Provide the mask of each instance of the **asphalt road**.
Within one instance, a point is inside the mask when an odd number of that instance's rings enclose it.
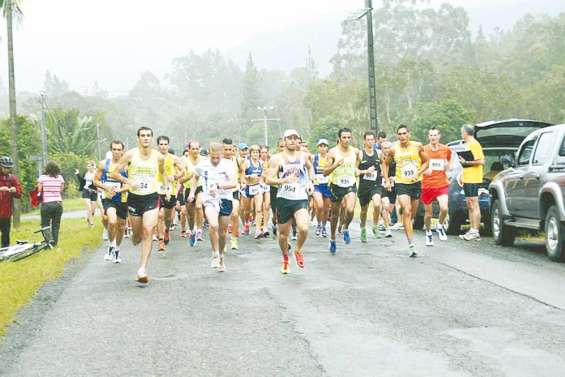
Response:
[[[211,269],[207,241],[191,249],[176,235],[166,256],[153,256],[150,267],[151,283],[142,289],[133,280],[137,266],[137,254],[128,241],[124,249],[124,264],[116,265],[103,261],[101,250],[70,267],[63,278],[44,287],[33,302],[22,310],[0,347],[0,376],[401,376],[565,376],[565,265],[548,261],[539,245],[523,243],[513,248],[498,248],[488,239],[471,243],[453,239],[430,248],[424,248],[422,234],[418,234],[418,243],[428,256],[415,259],[407,258],[406,245],[402,232],[395,232],[393,238],[361,244],[355,230],[353,242],[349,247],[338,241],[338,255],[329,255],[325,239],[307,242],[305,271],[292,264],[292,274],[280,275],[280,257],[274,241],[246,239],[240,242],[240,250],[227,256],[227,271],[223,274]]]

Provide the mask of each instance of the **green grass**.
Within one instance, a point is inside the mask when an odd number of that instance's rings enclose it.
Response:
[[[98,222],[95,227],[89,228],[85,223],[70,219],[62,221],[59,239],[59,244],[55,249],[42,251],[32,256],[17,262],[0,262],[0,336],[4,334],[7,327],[13,320],[18,310],[33,298],[36,293],[45,283],[56,279],[62,275],[66,263],[75,258],[79,257],[85,248],[91,251],[95,249],[101,242],[102,225]],[[13,243],[17,239],[24,239],[37,242],[41,237],[32,233],[40,227],[37,221],[24,221],[19,229],[13,232],[11,238]]]
[[[64,211],[67,212],[84,210],[86,209],[86,205],[83,198],[73,198],[71,199],[65,199],[63,202]],[[38,208],[24,215],[39,215],[39,206]]]

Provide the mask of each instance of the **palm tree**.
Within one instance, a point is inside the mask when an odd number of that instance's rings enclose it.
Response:
[[[17,123],[16,98],[15,83],[14,60],[13,37],[13,19],[15,15],[17,19],[23,15],[19,4],[20,0],[0,0],[0,8],[2,8],[7,25],[8,58],[9,78],[9,106],[11,133],[11,152],[15,165],[14,172],[18,177],[19,173],[19,165],[18,150],[16,141],[17,135]],[[13,219],[15,227],[19,226],[20,220],[20,216],[19,205],[15,202]]]

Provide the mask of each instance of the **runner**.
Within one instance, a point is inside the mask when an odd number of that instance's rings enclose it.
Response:
[[[265,183],[265,173],[268,168],[269,160],[270,159],[268,147],[264,146],[261,149],[260,159],[263,167],[263,175],[261,179],[261,190],[263,198],[262,225],[262,231],[263,237],[268,238],[269,236],[268,225],[270,214],[271,201],[270,194],[270,186]]]
[[[247,211],[247,207],[245,183],[245,171],[240,177],[240,209],[239,213],[241,221],[243,225],[243,235],[249,235],[249,220]],[[238,160],[242,170],[244,170],[245,164],[248,158],[249,154],[249,146],[245,143],[242,142],[238,144]]]
[[[436,226],[436,231],[440,240],[445,241],[448,239],[444,225],[448,212],[449,181],[446,172],[451,169],[452,159],[452,151],[445,145],[439,143],[441,136],[440,131],[435,128],[431,128],[428,133],[429,144],[423,148],[429,159],[429,167],[425,172],[422,179],[422,191],[421,200],[425,208],[425,212],[424,221],[426,233],[426,246],[433,246],[433,235],[431,229],[431,221],[433,213],[432,208],[432,201],[437,200],[440,209],[438,222]]]
[[[317,144],[318,149],[318,153],[313,156],[313,167],[315,172],[314,191],[313,195],[317,221],[316,236],[321,236],[325,238],[328,236],[326,223],[328,221],[331,208],[331,193],[329,189],[329,178],[324,175],[324,171],[329,161],[327,156],[329,143],[327,139],[320,139]]]
[[[358,188],[358,196],[361,207],[360,218],[361,233],[360,238],[363,243],[367,243],[366,223],[369,204],[372,202],[373,206],[373,222],[372,231],[375,238],[380,238],[380,234],[378,227],[381,210],[381,198],[383,194],[382,179],[382,160],[380,150],[375,148],[375,134],[371,131],[364,133],[364,149],[359,152],[358,174],[360,178]]]
[[[83,177],[78,169],[75,170],[75,175],[79,181],[80,189],[82,192],[82,197],[86,205],[86,221],[89,226],[94,226],[93,217],[94,219],[95,211],[97,206],[98,194],[96,189],[93,183],[94,177],[96,173],[96,163],[93,161],[88,161],[86,167],[86,171]]]
[[[231,250],[238,250],[239,226],[240,198],[240,182],[243,175],[243,167],[236,155],[236,151],[232,141],[232,139],[226,138],[223,141],[223,158],[230,160],[232,162],[236,176],[237,186],[232,190],[233,194],[232,205],[233,209],[230,218],[230,225],[229,227],[231,235],[230,234]]]
[[[182,182],[181,184],[182,178],[178,181],[177,188],[177,205],[180,215],[180,238],[186,238],[187,213],[186,206],[185,186]],[[189,151],[187,147],[183,152],[183,156],[180,158],[182,163],[183,167],[187,167],[187,161],[189,157]],[[187,174],[185,170],[185,176]]]
[[[126,223],[128,215],[127,196],[128,187],[124,186],[121,182],[111,178],[110,175],[123,156],[125,147],[124,143],[118,140],[111,141],[111,157],[104,160],[99,163],[93,182],[95,187],[103,190],[103,194],[102,203],[104,214],[107,218],[108,236],[108,249],[103,259],[117,263],[121,263],[120,248],[126,228]],[[120,174],[123,178],[127,178],[127,174],[125,170],[121,170]]]
[[[272,229],[273,237],[277,236],[278,213],[277,212],[277,197],[279,185],[275,184],[269,184],[270,188],[271,207],[272,215]],[[277,143],[277,151],[271,158],[269,162],[269,168],[270,166],[270,162],[274,156],[283,152],[286,150],[286,144],[284,139],[279,139]],[[273,178],[277,177],[278,172],[274,171],[274,175],[269,177]],[[269,176],[266,174],[265,178],[266,182]],[[272,169],[269,169],[268,172],[271,172]]]
[[[223,144],[212,142],[209,147],[209,159],[203,159],[196,167],[192,178],[191,187],[189,195],[189,201],[193,201],[195,197],[197,182],[200,177],[203,181],[203,191],[202,195],[204,210],[209,226],[209,234],[212,252],[212,259],[211,268],[217,268],[219,272],[225,272],[224,249],[226,243],[227,229],[230,222],[230,218],[232,210],[233,189],[237,187],[236,174],[232,161],[222,157],[223,148]]]
[[[346,244],[350,244],[351,240],[348,227],[353,217],[355,205],[356,179],[355,175],[359,160],[359,150],[350,145],[352,134],[351,130],[347,128],[343,128],[338,131],[338,145],[330,150],[328,154],[329,164],[324,170],[324,175],[330,176],[329,187],[332,194],[331,221],[331,231],[329,249],[332,254],[337,252],[336,235],[338,219],[343,202],[345,206],[344,218],[342,222],[343,228],[343,239]]]
[[[303,247],[308,235],[308,196],[312,191],[313,167],[306,154],[300,150],[299,135],[296,130],[289,129],[284,132],[285,150],[273,156],[269,164],[269,171],[267,175],[267,184],[275,184],[280,186],[277,195],[278,223],[278,241],[283,257],[281,271],[284,275],[290,273],[288,252],[290,246],[288,240],[291,229],[291,225],[294,219],[297,226],[298,234],[296,248],[294,253],[297,267],[304,268]]]
[[[394,177],[396,170],[396,162],[391,162],[388,172],[388,176],[382,178],[383,194],[381,199],[382,205],[382,211],[381,211],[383,222],[383,226],[382,230],[387,238],[392,237],[391,226],[391,213],[395,211],[396,195],[394,184]],[[381,144],[381,148],[383,156],[387,156],[391,148],[391,143],[385,140]],[[389,180],[391,185],[387,189],[386,184],[387,177]]]
[[[261,185],[262,181],[263,169],[260,159],[260,147],[257,145],[252,145],[249,149],[250,153],[250,157],[243,163],[245,188],[245,194],[242,200],[243,206],[243,210],[245,213],[245,218],[250,218],[252,213],[252,202],[254,207],[255,233],[255,239],[260,239],[263,235],[262,228],[263,202],[263,198]]]
[[[427,168],[428,164],[427,157],[421,143],[410,140],[410,132],[407,126],[401,124],[397,129],[398,142],[390,149],[383,168],[384,176],[388,177],[388,166],[392,161],[396,161],[395,187],[397,196],[397,200],[400,206],[399,216],[402,216],[402,220],[405,232],[409,245],[409,256],[414,258],[418,256],[413,240],[413,226],[412,222],[418,208],[421,191],[421,175]],[[392,186],[389,178],[386,178],[386,185],[387,189]]]
[[[165,158],[165,174],[169,183],[165,184],[164,176],[158,174],[159,189],[158,190],[160,201],[159,217],[157,229],[158,233],[158,252],[165,252],[166,248],[170,240],[170,228],[175,214],[174,210],[177,202],[176,191],[177,183],[185,174],[183,166],[180,159],[169,151],[170,138],[166,136],[159,136],[157,139],[159,153]]]
[[[152,250],[152,234],[158,220],[159,198],[157,191],[158,187],[157,177],[159,173],[164,177],[164,183],[168,185],[168,178],[165,174],[165,158],[157,151],[151,148],[153,136],[153,130],[148,127],[142,127],[137,130],[138,147],[126,152],[112,171],[110,178],[129,186],[129,194],[127,200],[128,208],[132,223],[133,229],[132,241],[135,246],[141,243],[141,261],[136,280],[141,283],[148,283],[149,278],[146,270]],[[128,168],[128,179],[122,176],[121,171]]]
[[[195,197],[193,201],[188,201],[188,194],[191,188],[192,181],[191,179],[194,173],[194,169],[201,162],[200,149],[200,144],[196,141],[189,141],[189,155],[185,162],[185,176],[180,181],[185,186],[186,211],[188,223],[188,230],[186,236],[187,236],[189,245],[193,247],[202,239],[203,218],[202,205],[202,199],[201,195],[202,191],[202,182],[198,182],[195,193]]]

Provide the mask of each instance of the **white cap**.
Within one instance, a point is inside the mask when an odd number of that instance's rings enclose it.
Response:
[[[292,129],[286,129],[283,135],[284,138],[287,138],[294,135],[299,136],[299,134],[296,130]]]
[[[323,138],[322,138],[318,140],[317,145],[318,146],[323,145],[321,144],[329,145],[329,143],[327,139]]]

